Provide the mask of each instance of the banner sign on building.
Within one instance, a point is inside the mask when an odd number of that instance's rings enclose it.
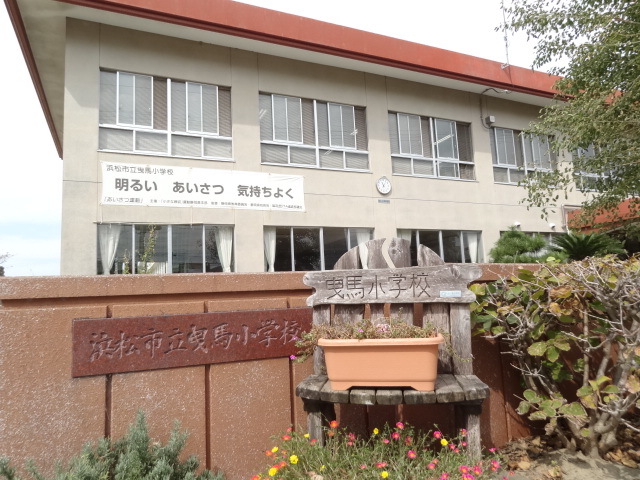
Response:
[[[72,359],[72,376],[77,377],[181,367],[283,357],[298,353],[295,343],[303,332],[311,328],[312,308],[294,308],[250,311],[216,312],[207,313],[120,318],[74,319],[72,327],[73,354]]]
[[[102,161],[102,186],[101,205],[124,205],[170,207],[226,208],[235,209],[305,211],[304,198],[303,177],[298,175],[284,175],[267,173],[171,166],[127,164]]]

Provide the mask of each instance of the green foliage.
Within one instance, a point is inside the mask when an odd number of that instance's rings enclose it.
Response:
[[[618,426],[625,425],[637,428],[638,419],[630,415],[631,409],[640,405],[640,257],[621,260],[614,256],[591,258],[566,264],[551,263],[543,265],[536,271],[520,269],[516,275],[491,284],[480,284],[470,286],[478,298],[471,308],[475,332],[504,340],[517,369],[522,373],[526,387],[517,412],[530,418],[547,422],[547,432],[555,431],[569,448],[578,448],[588,455],[602,455],[618,444],[615,435]]]
[[[563,253],[569,260],[583,260],[588,257],[599,257],[612,254],[624,255],[626,252],[621,242],[605,234],[595,233],[586,234],[576,233],[569,233],[556,236],[553,238],[551,250]]]
[[[199,462],[195,456],[191,456],[182,462],[179,457],[189,435],[180,432],[177,423],[172,431],[168,442],[164,446],[152,440],[149,436],[144,414],[140,412],[126,436],[114,442],[107,438],[100,439],[95,445],[88,443],[83,449],[80,455],[71,459],[66,469],[59,464],[55,474],[51,477],[43,476],[31,462],[27,464],[27,470],[32,478],[39,480],[187,480],[223,480],[223,476],[206,470],[198,474]],[[21,480],[7,458],[0,458],[0,476],[8,480]]]
[[[546,241],[538,234],[531,236],[521,231],[517,227],[513,226],[507,231],[502,233],[499,239],[489,253],[494,263],[536,263],[540,261],[542,253],[547,245]]]
[[[423,326],[416,326],[395,318],[373,321],[369,319],[364,319],[354,323],[350,322],[327,324],[315,324],[309,332],[304,332],[296,342],[296,346],[299,350],[296,361],[302,362],[312,355],[320,339],[360,339],[409,338],[428,338],[435,337],[438,332],[432,324],[428,323]]]
[[[528,204],[542,207],[545,213],[558,204],[559,191],[571,191],[574,172],[585,172],[595,175],[595,194],[589,197],[584,206],[591,218],[601,211],[613,211],[618,204],[629,197],[635,197],[632,208],[640,209],[640,142],[640,64],[637,47],[640,42],[640,4],[634,0],[520,0],[507,9],[508,19],[503,27],[507,30],[525,32],[530,40],[536,42],[536,58],[533,66],[539,68],[551,62],[560,61],[561,66],[553,68],[550,72],[564,77],[555,84],[562,100],[543,109],[540,121],[530,127],[530,133],[553,135],[553,148],[558,151],[573,152],[594,147],[594,155],[571,155],[557,171],[533,178],[528,177],[525,183]]]
[[[393,428],[386,425],[381,429],[374,428],[370,435],[364,438],[340,428],[337,422],[331,422],[330,428],[325,430],[326,444],[322,447],[313,439],[290,430],[276,439],[277,445],[266,453],[269,462],[262,474],[253,476],[252,480],[282,479],[287,480],[313,479],[317,480],[370,479],[414,479],[460,477],[480,480],[494,478],[501,469],[501,460],[493,448],[482,461],[466,449],[466,431],[461,431],[457,437],[448,439],[440,432],[423,432],[399,421]]]
[[[138,267],[135,273],[143,274],[147,274],[151,273],[150,263],[153,262],[153,258],[155,254],[155,250],[157,238],[157,226],[153,225],[149,225],[144,240],[144,247],[142,252],[138,254]]]

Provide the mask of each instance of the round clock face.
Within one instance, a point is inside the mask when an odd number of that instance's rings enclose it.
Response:
[[[376,185],[378,191],[382,194],[386,194],[390,193],[391,189],[391,184],[390,180],[385,177],[382,177],[377,180]]]

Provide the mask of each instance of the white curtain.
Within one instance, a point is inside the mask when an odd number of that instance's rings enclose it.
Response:
[[[100,225],[98,229],[100,251],[101,255],[101,262],[103,270],[103,274],[109,275],[114,262],[120,235],[121,229],[121,225],[107,224],[109,225]]]
[[[220,226],[215,228],[215,237],[218,256],[223,268],[223,272],[231,272],[231,264],[233,240],[233,227],[227,226]]]
[[[268,272],[274,272],[275,257],[276,243],[276,227],[264,227],[264,251],[265,259],[267,264],[266,266]]]
[[[478,242],[479,232],[464,232],[467,242],[469,251],[470,259],[471,263],[477,263],[478,257],[477,252],[478,254]]]
[[[137,268],[136,273],[157,274],[165,274],[169,273],[168,270],[168,262],[137,262]]]
[[[354,231],[359,248],[359,254],[361,262],[363,269],[368,269],[368,249],[365,243],[371,239],[371,233],[370,229],[356,228],[352,230]]]
[[[408,229],[399,229],[398,228],[397,233],[398,238],[411,242],[411,240],[412,230]]]

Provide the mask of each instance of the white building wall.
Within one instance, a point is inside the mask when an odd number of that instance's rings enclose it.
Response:
[[[98,223],[226,224],[235,226],[234,252],[236,272],[264,271],[263,226],[366,227],[374,229],[374,237],[395,236],[397,229],[480,230],[485,258],[501,232],[518,220],[523,231],[559,232],[563,222],[559,211],[544,221],[536,208],[529,211],[520,203],[525,191],[518,186],[494,184],[489,133],[481,122],[481,115],[494,115],[498,127],[523,129],[537,116],[539,107],[512,102],[507,95],[499,99],[369,74],[308,63],[69,19],[67,30],[64,148],[63,247],[61,273],[66,274],[96,274],[97,227]],[[165,77],[231,87],[233,162],[98,152],[99,72],[100,68]],[[132,163],[278,173],[304,176],[306,212],[294,212],[100,205],[100,160]],[[262,92],[287,95],[366,107],[370,172],[350,172],[266,165],[261,164],[258,94]],[[392,175],[387,117],[388,110],[471,123],[476,181],[417,178]],[[382,196],[375,190],[375,181],[382,176],[389,178],[394,186],[390,195]],[[574,194],[566,203],[579,204],[581,196]],[[552,231],[549,221],[559,226]]]

